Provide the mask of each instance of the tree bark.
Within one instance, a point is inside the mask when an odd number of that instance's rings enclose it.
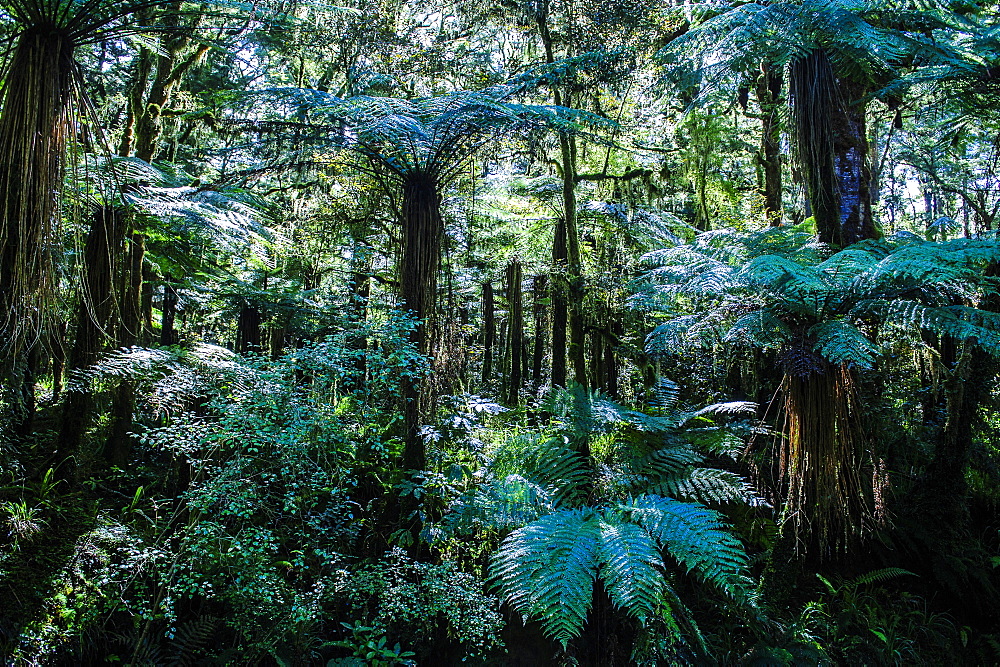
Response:
[[[524,323],[522,289],[522,269],[519,261],[515,259],[508,264],[506,271],[506,293],[508,305],[508,323],[509,374],[506,399],[509,405],[516,406],[519,402],[519,394],[523,383],[522,366],[522,361],[524,350]]]
[[[106,344],[116,301],[115,296],[115,276],[119,265],[118,259],[127,223],[123,210],[111,207],[101,207],[94,212],[84,248],[83,267],[83,287],[80,292],[78,305],[75,341],[69,357],[69,370],[80,370],[94,364]],[[62,477],[71,478],[75,468],[75,457],[83,434],[86,430],[93,405],[92,393],[87,390],[69,391],[63,405],[61,426],[57,444],[56,460]]]
[[[569,135],[561,134],[559,138],[563,212],[562,222],[564,226],[562,239],[565,243],[565,303],[568,313],[570,334],[568,352],[574,371],[575,381],[583,386],[587,385],[583,304],[584,288],[577,221],[576,176],[576,143]],[[536,19],[545,54],[545,61],[550,64],[555,63],[554,40],[548,26],[548,8],[537,13]],[[557,87],[553,87],[553,101],[558,106],[570,106],[569,95],[564,100],[562,91]],[[557,384],[557,376],[565,383],[565,368],[560,368],[557,375],[555,352],[554,348],[553,370],[553,385]],[[553,249],[554,260],[560,243],[558,224]],[[565,329],[563,329],[563,338],[561,342],[565,342]],[[554,347],[556,343],[554,327]]]
[[[552,322],[552,359],[551,382],[553,386],[565,387],[567,382],[567,366],[566,362],[568,318],[568,307],[566,295],[565,277],[566,247],[566,228],[564,219],[559,219],[554,230],[553,255],[553,278],[551,282]]]
[[[165,274],[163,285],[164,292],[162,306],[162,310],[160,340],[160,345],[165,346],[173,345],[177,343],[177,337],[174,326],[178,301],[178,295],[171,274]]]
[[[793,63],[791,69],[791,86],[798,158],[804,174],[808,197],[820,241],[835,247],[840,247],[879,236],[872,214],[871,197],[871,170],[866,125],[865,91],[863,85],[836,76],[825,50],[819,49]]]
[[[533,347],[531,377],[533,386],[537,389],[542,385],[542,377],[545,351],[547,323],[545,302],[548,292],[547,288],[548,284],[547,276],[541,274],[534,277],[532,286],[535,336],[533,342]]]
[[[141,332],[141,310],[142,272],[145,253],[145,237],[141,234],[133,232],[130,239],[127,271],[120,299],[121,303],[121,318],[117,343],[120,348],[134,347],[138,342]],[[121,383],[116,392],[112,407],[111,426],[104,448],[105,456],[110,463],[121,466],[125,464],[131,452],[133,443],[133,422],[135,383],[129,379]]]
[[[22,32],[11,49],[3,86],[3,97],[0,121],[0,216],[0,386],[5,412],[0,417],[0,435],[7,431],[18,445],[29,430],[34,411],[33,377],[30,358],[36,335],[49,311],[48,302],[55,287],[55,275],[50,248],[60,242],[53,235],[58,207],[58,194],[62,183],[67,139],[75,133],[75,126],[69,122],[72,77],[75,69],[72,40],[58,31],[37,30]]]
[[[241,308],[238,315],[235,351],[240,354],[257,353],[261,352],[261,317],[260,312],[253,304],[247,304]]]
[[[491,281],[483,282],[482,295],[483,325],[483,341],[484,351],[481,381],[483,386],[487,386],[492,377],[494,349],[496,334],[495,306],[493,289]]]
[[[411,334],[411,341],[422,355],[427,355],[434,349],[431,338],[434,330],[435,310],[437,291],[437,276],[440,259],[441,239],[444,227],[440,211],[440,197],[436,180],[432,175],[421,172],[411,172],[405,178],[403,186],[403,251],[400,268],[401,301],[404,308],[412,313],[417,323]],[[404,421],[407,433],[405,441],[403,460],[404,468],[411,470],[423,470],[426,465],[424,446],[419,429],[430,403],[426,380],[412,377],[404,382]]]
[[[761,137],[760,160],[763,173],[763,190],[765,214],[771,226],[780,226],[782,219],[782,180],[780,134],[780,115],[779,110],[783,79],[783,71],[781,67],[766,62],[761,65],[761,74],[756,84],[756,95],[761,114]]]

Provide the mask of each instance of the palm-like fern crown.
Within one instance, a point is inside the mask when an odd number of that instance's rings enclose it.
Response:
[[[721,404],[695,411],[681,410],[675,385],[665,381],[658,387],[659,406],[650,414],[629,410],[600,395],[582,389],[556,390],[547,406],[562,422],[551,438],[514,438],[496,452],[481,486],[454,511],[449,519],[452,530],[468,524],[503,531],[511,530],[493,561],[492,576],[503,597],[524,616],[538,619],[547,635],[565,644],[581,633],[591,605],[594,580],[600,578],[615,605],[642,623],[663,621],[678,638],[682,637],[675,619],[690,620],[665,577],[673,562],[736,599],[750,598],[744,573],[746,561],[740,542],[727,531],[720,514],[701,503],[760,502],[753,490],[736,474],[704,466],[705,452],[732,455],[741,442],[733,431],[715,423],[712,416],[738,414],[752,408],[748,403]],[[596,462],[580,451],[585,441],[596,450],[604,442]]]
[[[332,148],[350,148],[384,168],[393,176],[403,178],[414,173],[426,174],[438,182],[445,182],[459,171],[470,156],[501,133],[550,129],[565,133],[612,127],[612,121],[591,113],[557,106],[513,103],[509,100],[524,89],[524,84],[519,82],[477,91],[459,91],[434,97],[407,100],[396,98],[361,96],[341,98],[320,91],[304,89],[273,89],[252,95],[254,101],[264,100],[272,107],[276,104],[301,121],[239,121],[237,126],[293,137],[306,146],[301,153],[303,160],[311,161]]]
[[[124,20],[141,11],[169,4],[169,0],[131,0],[123,2],[119,0],[1,0],[0,8],[17,26],[20,31],[33,32],[53,31],[77,46],[96,43],[109,38],[123,34],[127,29]]]
[[[701,23],[661,52],[660,57],[674,69],[690,67],[690,57],[694,57],[706,94],[723,79],[758,72],[762,62],[778,67],[799,60],[820,49],[827,53],[838,75],[865,84],[871,91],[884,87],[895,77],[902,63],[916,61],[925,66],[959,62],[962,58],[960,51],[925,36],[934,30],[962,31],[974,29],[973,21],[942,3],[879,2],[867,0],[802,0],[798,2],[727,4],[702,5]]]
[[[1000,316],[976,308],[979,299],[993,287],[984,276],[985,266],[1000,259],[1000,243],[994,239],[959,239],[943,243],[931,243],[906,233],[881,241],[866,241],[835,253],[778,229],[742,237],[731,233],[702,236],[693,243],[646,255],[647,261],[654,265],[633,300],[637,306],[669,317],[649,335],[648,348],[654,354],[672,353],[685,348],[740,344],[778,350],[805,345],[831,363],[872,367],[881,351],[879,334],[884,332],[911,333],[928,332],[976,342],[992,354],[1000,355]],[[725,237],[734,248],[719,249],[717,241]]]

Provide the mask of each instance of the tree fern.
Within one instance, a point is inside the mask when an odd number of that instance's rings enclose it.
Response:
[[[599,553],[600,563],[600,575],[614,605],[634,617],[642,623],[656,614],[663,603],[662,589],[664,584],[662,572],[663,564],[660,550],[651,535],[639,525],[625,522],[601,520]]]
[[[865,458],[865,435],[857,419],[850,419],[856,373],[878,366],[885,342],[902,334],[919,341],[920,334],[943,336],[980,347],[992,355],[1000,355],[1000,317],[975,306],[994,289],[984,274],[985,268],[1000,256],[1000,243],[990,238],[960,239],[945,243],[931,243],[910,234],[859,243],[835,253],[803,250],[777,241],[780,230],[729,237],[736,249],[722,253],[714,248],[712,239],[694,242],[683,252],[672,249],[657,257],[639,290],[643,300],[634,302],[652,313],[670,313],[648,337],[647,349],[653,356],[668,356],[684,350],[735,344],[775,352],[784,367],[783,399],[786,413],[826,404],[836,425],[827,424],[815,414],[804,419],[791,413],[784,426],[784,475],[792,484],[824,465],[847,465],[845,484],[858,486],[849,490],[798,488],[804,495],[789,496],[784,511],[799,530],[831,522],[845,524],[849,535],[868,519],[819,515],[840,510],[818,508],[835,496],[844,507],[875,493],[860,482],[871,475],[854,470]],[[700,282],[686,273],[693,253],[729,265],[726,283]],[[847,464],[828,462],[831,450],[817,444],[834,432],[839,446],[848,446]],[[809,398],[808,391],[821,391],[824,386],[834,395]],[[680,489],[673,481],[662,490]],[[671,262],[683,263],[674,272]],[[827,376],[821,383],[807,380]]]
[[[599,577],[614,606],[643,624],[662,618],[678,632],[683,624],[696,644],[699,633],[666,577],[674,563],[743,602],[750,599],[749,580],[745,578],[746,559],[738,540],[726,531],[721,514],[693,500],[717,503],[759,501],[751,487],[735,473],[703,467],[704,455],[686,440],[689,432],[704,434],[715,428],[724,429],[712,419],[745,412],[751,404],[731,403],[690,411],[679,409],[676,386],[664,381],[659,388],[659,409],[650,414],[629,410],[597,393],[581,389],[557,390],[547,404],[561,420],[562,437],[538,440],[533,446],[553,449],[547,456],[532,448],[501,452],[490,466],[495,470],[510,470],[515,463],[519,466],[518,493],[545,480],[568,480],[587,495],[565,496],[542,516],[509,534],[492,560],[491,575],[500,593],[521,615],[538,620],[547,636],[565,645],[582,632],[592,601],[593,584]],[[586,459],[569,446],[595,433],[608,433],[613,441],[599,462],[596,485]],[[510,475],[484,485],[490,495],[513,480]]]
[[[720,514],[697,503],[683,502],[655,495],[647,495],[622,504],[621,509],[650,533],[682,567],[716,586],[731,597],[743,597],[749,594],[749,580],[745,578],[746,556],[738,539],[726,530]]]
[[[855,326],[841,319],[837,319],[818,323],[808,330],[807,335],[815,341],[813,349],[827,359],[836,364],[851,364],[864,368],[870,368],[874,366],[875,360],[880,351],[879,347],[868,338]]]
[[[537,619],[547,635],[565,645],[582,632],[592,601],[591,590],[596,577],[600,576],[615,606],[644,623],[663,608],[672,608],[661,552],[664,548],[681,566],[735,598],[749,600],[751,588],[745,574],[746,558],[738,541],[723,529],[719,514],[701,506],[655,496],[646,496],[599,511],[590,509],[558,511],[516,531],[506,538],[491,566],[491,573],[503,598],[524,616]]]

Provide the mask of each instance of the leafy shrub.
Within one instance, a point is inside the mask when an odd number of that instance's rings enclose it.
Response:
[[[443,644],[458,644],[464,658],[481,658],[503,646],[498,633],[504,625],[497,598],[482,593],[483,583],[472,575],[457,571],[453,564],[446,562],[439,565],[418,562],[409,558],[402,549],[394,548],[384,559],[349,570],[340,570],[333,598],[343,600],[353,618],[361,619],[374,636],[384,636],[416,652],[424,659],[433,657]]]

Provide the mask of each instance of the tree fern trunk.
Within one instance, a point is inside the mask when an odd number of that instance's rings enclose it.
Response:
[[[861,409],[857,404],[854,371],[846,366],[834,366],[820,359],[804,347],[795,354],[816,367],[807,370],[786,359],[786,372],[782,387],[784,402],[784,423],[780,455],[780,477],[785,483],[786,497],[783,514],[800,542],[810,551],[817,549],[820,557],[845,548],[872,527],[876,510],[873,506],[872,474],[864,472],[866,452],[863,427],[858,418]]]
[[[75,341],[69,357],[69,369],[74,370],[83,369],[95,363],[108,338],[107,334],[116,301],[114,293],[115,276],[126,224],[123,211],[109,207],[101,207],[94,212],[84,248],[82,288],[79,297]],[[60,462],[62,474],[68,477],[72,475],[73,460],[88,422],[92,406],[92,393],[88,391],[69,391],[63,406],[61,427],[58,439],[56,460]]]
[[[508,305],[508,329],[509,371],[506,398],[509,405],[516,406],[519,402],[519,393],[523,383],[522,366],[524,347],[524,323],[522,289],[522,271],[520,262],[516,258],[508,264],[506,271],[506,290]]]
[[[21,34],[13,46],[0,95],[3,101],[0,110],[0,276],[0,383],[8,413],[0,416],[0,430],[6,430],[18,439],[31,419],[34,401],[28,358],[38,328],[49,311],[48,302],[55,287],[55,276],[50,249],[60,242],[55,236],[58,198],[62,185],[64,157],[68,141],[76,128],[68,122],[74,70],[73,43],[58,31],[43,29],[29,29]]]
[[[551,282],[552,318],[552,359],[551,382],[553,386],[565,387],[567,379],[566,355],[567,351],[568,309],[566,295],[565,263],[567,258],[566,241],[566,228],[565,221],[560,218],[557,222],[554,232],[553,253],[553,278]]]
[[[495,306],[493,288],[490,280],[483,283],[482,294],[483,328],[483,341],[484,353],[481,380],[483,387],[487,386],[492,377],[494,349],[496,334]]]
[[[433,348],[431,337],[434,327],[438,272],[443,224],[440,212],[440,199],[435,178],[429,174],[414,171],[405,177],[403,192],[403,252],[399,270],[402,306],[416,317],[416,326],[411,335],[411,340],[421,354],[428,355]],[[404,468],[412,470],[422,470],[426,463],[424,448],[419,429],[430,402],[425,381],[410,377],[404,384],[404,419],[407,432],[403,459]]]
[[[866,91],[862,85],[837,76],[826,52],[821,48],[792,63],[790,84],[798,159],[804,174],[808,197],[820,241],[839,247],[878,236],[871,210],[871,171],[864,101]]]

